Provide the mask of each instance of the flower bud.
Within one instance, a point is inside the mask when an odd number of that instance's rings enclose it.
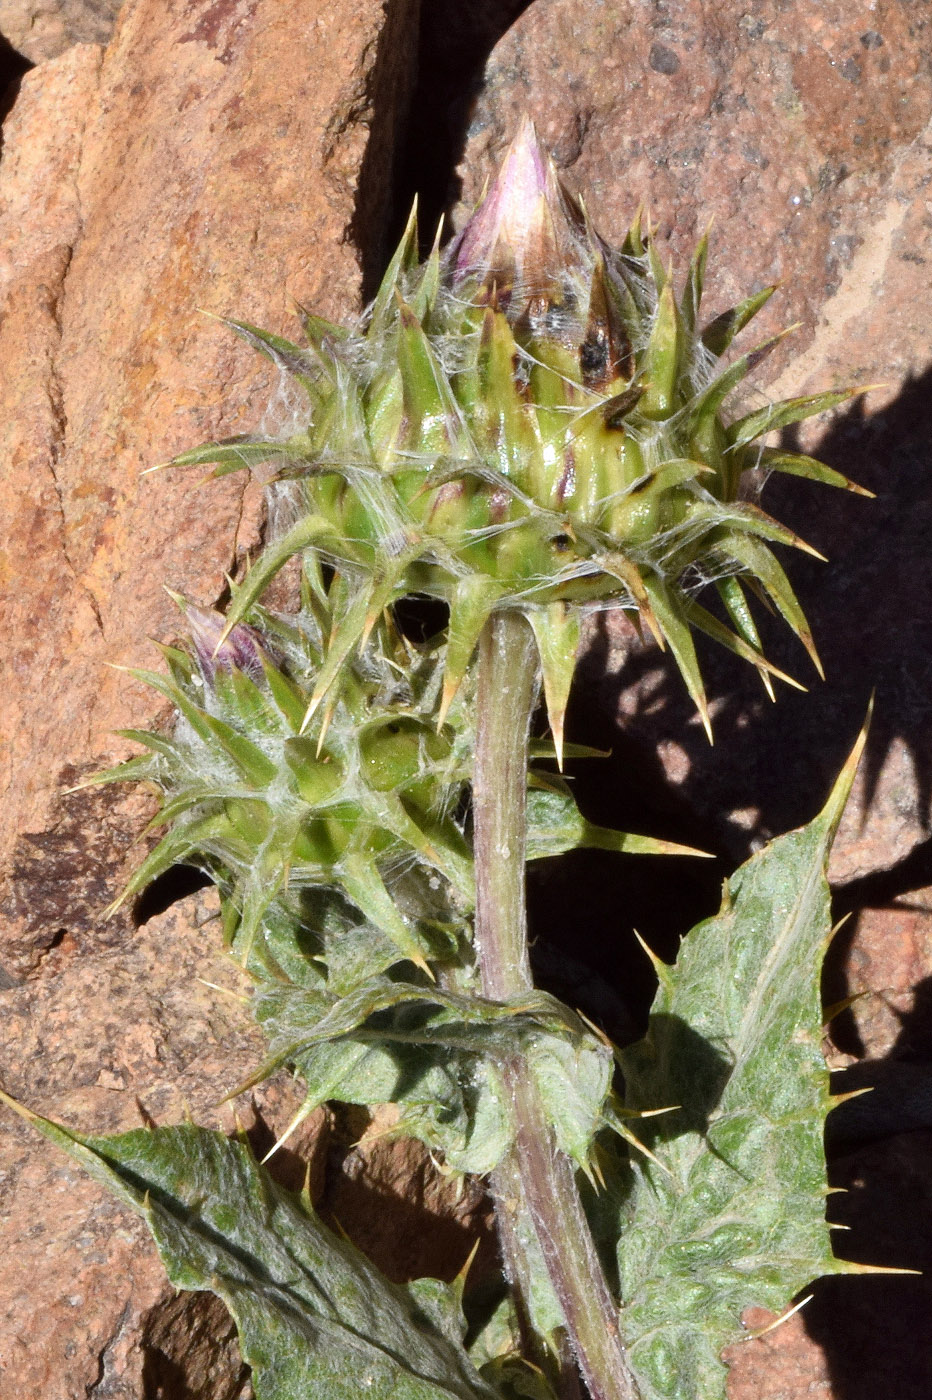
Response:
[[[531,121],[525,116],[491,186],[452,247],[449,264],[455,285],[478,275],[486,295],[475,299],[486,300],[494,289],[499,306],[512,306],[536,301],[563,302],[568,275],[585,264],[579,240],[582,224],[581,214],[560,183],[551,160],[542,149]]]
[[[240,670],[254,680],[263,675],[263,650],[261,636],[254,628],[238,622],[224,638],[226,621],[222,613],[212,609],[204,609],[185,601],[184,609],[199,666],[206,683],[213,683],[219,671]]]

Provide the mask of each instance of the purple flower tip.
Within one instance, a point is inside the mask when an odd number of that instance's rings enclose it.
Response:
[[[523,296],[549,296],[561,282],[567,266],[579,262],[577,220],[548,152],[543,148],[531,118],[524,116],[494,179],[451,250],[454,275],[457,279],[478,273],[487,287],[494,283],[499,294],[509,298],[516,287]]]
[[[225,639],[221,640],[226,621],[222,614],[212,609],[204,609],[185,601],[184,609],[199,665],[206,681],[213,682],[219,670],[231,671],[235,668],[256,679],[263,674],[263,651],[259,632],[245,624],[235,624]]]

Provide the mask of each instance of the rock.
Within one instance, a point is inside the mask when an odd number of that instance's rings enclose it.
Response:
[[[224,571],[238,567],[260,539],[260,490],[236,475],[200,491],[191,473],[141,473],[207,437],[257,426],[269,400],[287,417],[270,368],[211,317],[234,314],[292,331],[294,299],[332,315],[353,310],[360,274],[347,229],[363,241],[389,198],[384,175],[368,156],[366,129],[375,103],[380,109],[380,142],[389,143],[406,82],[396,33],[381,29],[383,7],[374,0],[283,14],[272,4],[184,5],[129,4],[110,49],[78,47],[27,75],[7,128],[0,190],[2,346],[5,373],[2,443],[8,468],[1,504],[0,602],[6,622],[5,742],[0,760],[0,873],[19,872],[2,905],[7,919],[3,954],[8,970],[27,969],[48,940],[48,926],[69,927],[70,899],[54,912],[33,839],[66,823],[58,790],[123,750],[109,731],[158,718],[157,698],[107,663],[141,665],[155,659],[145,638],[171,639],[179,625],[162,583],[208,604],[222,592]],[[115,892],[122,877],[118,851],[89,830],[86,847]]]
[[[0,33],[13,49],[33,64],[55,58],[76,44],[106,44],[111,36],[120,6],[119,0],[59,0],[0,0]]]
[[[46,956],[40,977],[1,992],[5,1090],[36,1111],[84,1131],[111,1132],[180,1121],[187,1110],[203,1125],[232,1131],[233,1107],[216,1105],[260,1062],[265,1048],[246,1005],[247,981],[221,952],[218,902],[212,890],[177,904],[127,937],[122,945],[82,952],[67,939]],[[242,1368],[231,1323],[222,1306],[195,1295],[174,1295],[143,1222],[92,1182],[54,1147],[5,1109],[0,1114],[0,1211],[5,1269],[0,1315],[0,1373],[30,1398],[100,1395],[131,1399],[153,1393],[154,1377],[185,1379],[188,1394],[219,1400],[241,1394]],[[282,1074],[237,1102],[238,1116],[258,1147],[282,1132],[302,1100],[298,1085]],[[280,1156],[285,1185],[300,1185],[305,1160],[316,1164],[313,1176],[320,1191],[329,1138],[327,1113],[320,1109]]]
[[[742,1319],[749,1335],[726,1349],[724,1356],[730,1367],[727,1386],[728,1400],[800,1400],[813,1396],[831,1400],[831,1382],[826,1361],[818,1345],[807,1336],[804,1318],[798,1313],[781,1322],[763,1308],[749,1308]]]
[[[330,1171],[317,1209],[349,1231],[352,1241],[391,1279],[398,1282],[421,1276],[452,1280],[466,1264],[478,1240],[481,1247],[468,1272],[471,1289],[493,1270],[500,1269],[496,1250],[491,1202],[481,1181],[470,1177],[455,1185],[441,1176],[419,1142],[394,1133],[400,1114],[396,1105],[380,1105],[372,1112],[344,1104],[336,1108],[330,1148]]]
[[[218,898],[211,889],[176,903],[115,946],[80,952],[68,939],[46,954],[40,976],[0,993],[4,1041],[3,1082],[7,1092],[39,1113],[84,1131],[108,1133],[181,1121],[188,1112],[197,1123],[231,1133],[237,1124],[248,1133],[255,1155],[263,1157],[286,1130],[302,1102],[302,1086],[283,1071],[230,1103],[220,1102],[261,1063],[267,1047],[247,1008],[249,982],[222,951]],[[156,1392],[155,1381],[205,1400],[231,1400],[242,1393],[243,1373],[231,1321],[216,1300],[173,1293],[144,1224],[5,1108],[0,1115],[0,1233],[7,1262],[0,1308],[0,1366],[32,1400],[98,1394],[128,1400]],[[487,1198],[477,1182],[458,1195],[415,1142],[391,1139],[392,1113],[345,1109],[339,1124],[323,1107],[305,1120],[268,1162],[274,1178],[293,1191],[308,1183],[314,1203],[394,1278],[455,1275],[481,1235],[486,1268],[494,1259]]]
[[[760,317],[761,334],[802,318],[803,335],[779,351],[770,366],[789,364],[812,335],[825,300],[838,289],[844,269],[864,244],[864,214],[873,198],[887,199],[897,166],[926,123],[932,80],[923,56],[932,21],[884,0],[870,14],[881,43],[865,47],[860,17],[840,2],[748,7],[733,0],[709,10],[695,0],[620,8],[602,1],[536,0],[492,53],[473,118],[461,171],[465,203],[473,201],[520,113],[529,111],[559,164],[584,195],[595,224],[618,242],[642,200],[658,223],[660,250],[682,266],[699,234],[714,220],[710,276],[712,300],[727,305],[767,282],[782,282],[781,297]],[[891,232],[899,222],[892,209],[883,208]]]

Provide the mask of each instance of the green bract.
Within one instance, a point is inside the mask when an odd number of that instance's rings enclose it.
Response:
[[[311,700],[312,714],[337,677],[340,665],[382,607],[408,592],[446,599],[451,609],[441,720],[461,681],[483,624],[496,608],[525,612],[537,637],[551,722],[559,752],[582,604],[610,603],[633,611],[663,646],[668,644],[708,729],[708,718],[691,629],[707,633],[768,673],[778,674],[763,656],[744,586],[770,599],[819,665],[805,617],[771,544],[808,546],[742,495],[742,474],[758,465],[856,489],[840,474],[809,458],[762,448],[763,435],[846,400],[849,390],[798,398],[738,416],[725,410],[732,394],[781,337],[773,337],[727,365],[722,362],[732,340],[775,290],[768,287],[700,329],[699,312],[706,259],[705,238],[693,257],[681,298],[637,219],[620,249],[612,250],[592,227],[581,203],[566,191],[528,121],[520,129],[490,190],[456,241],[419,265],[416,220],[413,216],[371,308],[351,331],[305,315],[308,346],[300,347],[241,322],[227,323],[304,387],[309,407],[287,439],[236,438],[183,454],[175,464],[216,463],[217,474],[270,461],[276,477],[299,480],[297,522],[256,567],[227,619],[233,626],[289,556],[313,548],[354,581]],[[698,582],[712,576],[733,631],[694,599]]]
[[[268,946],[278,925],[305,927],[309,939],[305,951],[323,962],[347,957],[353,928],[366,930],[369,973],[405,958],[426,969],[429,957],[454,957],[474,901],[470,851],[455,813],[465,779],[464,727],[448,724],[438,733],[433,722],[439,683],[435,652],[409,648],[386,619],[379,619],[362,654],[344,668],[339,697],[309,732],[300,732],[331,624],[330,597],[319,580],[319,593],[306,585],[302,611],[284,619],[254,609],[257,627],[236,625],[222,642],[223,616],[183,604],[194,636],[195,656],[175,648],[162,648],[171,676],[134,672],[173,700],[179,716],[172,736],[125,730],[125,736],[144,744],[150,753],[99,775],[96,781],[148,779],[161,790],[165,802],[152,825],[170,829],[136,873],[123,897],[131,895],[176,862],[202,864],[223,894],[228,934],[243,958],[277,956]],[[327,920],[311,902],[325,890],[357,911],[343,919],[335,948],[328,947]]]

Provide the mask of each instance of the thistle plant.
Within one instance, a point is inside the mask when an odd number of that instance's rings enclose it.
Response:
[[[751,1302],[781,1308],[812,1276],[853,1268],[833,1259],[824,1218],[823,1119],[830,1105],[819,1047],[819,962],[829,931],[826,855],[857,762],[854,754],[821,816],[753,858],[726,890],[721,912],[689,935],[676,968],[656,964],[660,990],[646,1039],[620,1053],[578,1013],[532,983],[524,892],[526,863],[581,846],[660,855],[700,853],[589,824],[563,778],[564,722],[584,615],[597,608],[623,609],[672,656],[707,730],[711,727],[693,636],[701,631],[755,665],[772,695],[773,678],[795,684],[764,657],[750,600],[774,607],[819,667],[809,627],[773,546],[809,547],[754,502],[746,473],[762,467],[860,491],[830,467],[762,444],[766,434],[846,400],[848,389],[750,409],[735,393],[780,337],[728,359],[731,343],[775,289],[769,287],[702,325],[706,240],[695,251],[681,292],[637,218],[619,250],[603,241],[524,122],[483,200],[458,237],[420,263],[413,215],[372,306],[348,329],[305,313],[303,346],[235,320],[228,325],[281,367],[301,402],[287,433],[207,443],[172,464],[263,470],[281,527],[220,614],[179,599],[192,642],[162,649],[169,673],[135,672],[174,702],[172,733],[126,732],[145,752],[94,781],[148,781],[164,799],[153,826],[167,828],[123,897],[178,862],[200,865],[219,886],[227,945],[255,981],[254,1009],[270,1040],[256,1079],[287,1063],[306,1085],[301,1117],[328,1099],[400,1105],[399,1131],[422,1138],[445,1171],[487,1176],[497,1216],[506,1294],[492,1321],[466,1333],[460,1288],[423,1280],[395,1289],[234,1145],[192,1126],[98,1140],[39,1125],[147,1216],[172,1276],[181,1286],[215,1289],[231,1306],[260,1397],[350,1396],[363,1379],[378,1394],[407,1397],[574,1395],[577,1367],[593,1400],[711,1400],[724,1394],[720,1352]],[[392,609],[418,595],[446,603],[448,623],[429,643],[407,640]],[[301,595],[287,615],[263,603],[275,574],[297,557]],[[541,689],[551,739],[530,738]]]

